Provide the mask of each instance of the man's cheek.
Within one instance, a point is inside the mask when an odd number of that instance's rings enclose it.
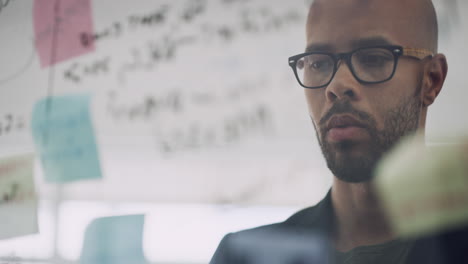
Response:
[[[374,127],[377,131],[381,131],[384,130],[388,117],[390,116],[392,112],[392,108],[388,107],[388,103],[386,104],[383,102],[378,102],[374,107],[375,110],[371,112],[367,112],[373,120],[374,122]]]

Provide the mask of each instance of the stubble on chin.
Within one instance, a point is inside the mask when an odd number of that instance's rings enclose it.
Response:
[[[313,122],[317,138],[328,167],[335,176],[343,181],[353,183],[366,182],[373,178],[373,171],[381,157],[387,152],[403,137],[416,131],[418,127],[421,108],[421,104],[417,95],[403,102],[393,109],[387,112],[384,116],[384,128],[381,130],[377,130],[376,123],[374,119],[367,113],[353,109],[349,102],[332,107],[325,117],[319,124],[324,124],[328,118],[335,114],[348,113],[359,118],[359,119],[367,124],[365,129],[369,134],[369,143],[359,143],[351,141],[344,141],[337,143],[331,143],[326,140],[326,132],[323,128],[324,126],[320,125],[320,136],[316,124]],[[356,148],[360,148],[358,152]]]

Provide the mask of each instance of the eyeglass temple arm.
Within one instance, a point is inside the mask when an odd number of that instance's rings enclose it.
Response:
[[[414,57],[419,59],[423,59],[429,56],[433,56],[434,55],[431,51],[427,49],[413,48],[403,48],[403,54],[401,55]]]

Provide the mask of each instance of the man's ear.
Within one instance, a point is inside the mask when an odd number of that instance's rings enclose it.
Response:
[[[441,90],[447,75],[448,68],[447,61],[445,55],[441,54],[436,54],[427,65],[425,72],[425,80],[423,83],[424,86],[422,90],[423,94],[423,106],[427,107],[432,104],[437,96]]]

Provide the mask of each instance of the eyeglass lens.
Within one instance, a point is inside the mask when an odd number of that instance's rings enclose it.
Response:
[[[355,76],[359,81],[370,82],[380,82],[389,79],[393,73],[395,61],[394,54],[389,50],[382,48],[365,48],[353,52],[351,56],[351,66]],[[318,53],[307,55],[299,59],[296,65],[297,76],[304,86],[311,87],[317,87],[325,85],[333,78],[335,67],[335,60],[331,55]]]

